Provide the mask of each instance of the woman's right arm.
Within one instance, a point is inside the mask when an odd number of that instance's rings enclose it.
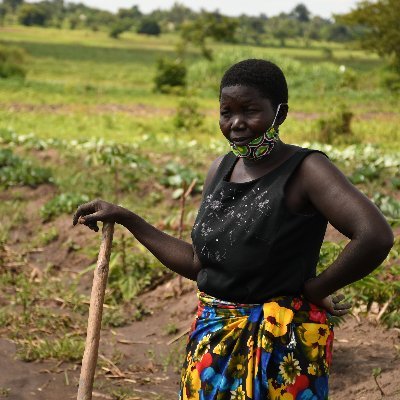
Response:
[[[158,229],[144,220],[138,215],[120,206],[98,199],[79,206],[73,218],[73,225],[80,223],[85,225],[93,230],[98,231],[97,221],[112,222],[120,224],[129,230],[139,242],[145,246],[161,263],[171,270],[191,280],[196,280],[197,275],[201,268],[200,262],[195,252],[192,244],[176,238]],[[208,172],[204,185],[203,194],[214,176],[223,156],[221,156],[213,162]]]

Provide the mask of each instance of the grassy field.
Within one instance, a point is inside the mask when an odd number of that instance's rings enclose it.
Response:
[[[178,39],[175,35],[163,35],[159,38],[144,37],[131,33],[125,34],[118,40],[109,38],[105,32],[73,31],[35,28],[3,27],[0,31],[0,42],[21,47],[27,52],[27,77],[25,81],[8,80],[0,82],[0,128],[8,128],[22,134],[33,132],[40,137],[57,137],[67,139],[99,137],[118,141],[137,142],[144,131],[148,135],[172,135],[176,129],[171,121],[181,97],[154,93],[153,84],[157,61],[161,56],[174,57],[174,46]],[[282,131],[288,141],[299,142],[318,138],[317,117],[329,115],[338,104],[344,104],[354,115],[352,123],[355,141],[379,143],[391,147],[399,145],[399,116],[396,112],[400,98],[382,87],[380,80],[383,64],[376,56],[341,46],[324,43],[312,43],[311,48],[301,48],[289,42],[287,48],[269,47],[256,47],[221,44],[212,45],[215,56],[212,62],[202,60],[194,48],[188,58],[188,80],[191,98],[196,100],[204,116],[205,126],[202,133],[205,145],[210,137],[217,138],[219,134],[217,122],[218,101],[217,88],[222,71],[235,60],[252,57],[269,58],[278,62],[287,74],[290,92],[290,116]],[[343,74],[339,70],[340,65],[347,67]],[[326,49],[332,52],[326,57]]]

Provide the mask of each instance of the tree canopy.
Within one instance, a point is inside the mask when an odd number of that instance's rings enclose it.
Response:
[[[380,56],[388,56],[396,68],[400,73],[400,31],[399,27],[400,15],[400,6],[398,0],[379,0],[377,1],[363,1],[351,12],[343,16],[339,16],[338,20],[346,24],[364,27],[365,31],[360,37],[360,41],[363,48],[377,52]]]

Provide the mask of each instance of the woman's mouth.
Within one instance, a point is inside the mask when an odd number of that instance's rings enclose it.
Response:
[[[231,142],[238,146],[241,146],[247,144],[250,140],[251,142],[251,138],[247,137],[240,137],[236,138],[231,138]]]

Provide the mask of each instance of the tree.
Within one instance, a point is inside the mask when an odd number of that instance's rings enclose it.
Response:
[[[109,35],[111,38],[118,39],[120,35],[124,32],[128,31],[131,27],[131,22],[130,24],[129,20],[121,20],[111,25],[111,28],[109,32]]]
[[[361,26],[365,28],[365,33],[360,37],[361,47],[377,52],[381,56],[389,57],[396,70],[400,75],[400,31],[399,27],[400,13],[400,9],[398,0],[379,0],[375,2],[367,1],[360,2],[357,8],[348,14],[335,17],[340,21],[346,24],[354,26]]]
[[[136,20],[142,17],[142,12],[140,11],[138,6],[135,5],[128,9],[126,9],[122,8],[118,10],[117,17],[120,19]]]
[[[159,36],[161,32],[161,29],[157,21],[149,19],[146,19],[142,20],[138,28],[137,33],[150,35]]]
[[[23,25],[30,26],[36,25],[40,26],[44,26],[50,18],[46,9],[39,4],[38,5],[34,4],[24,4],[19,8],[18,17],[19,22]]]
[[[292,10],[291,14],[294,18],[301,22],[309,22],[310,18],[310,13],[306,6],[303,4],[299,4]]]
[[[280,15],[272,17],[268,21],[267,26],[273,37],[279,40],[281,48],[286,46],[286,39],[295,37],[300,35],[300,23],[292,18],[290,18],[287,14],[281,13]]]
[[[7,13],[7,9],[4,4],[0,4],[0,25],[3,25],[4,20]]]
[[[14,14],[16,10],[22,5],[24,1],[22,0],[3,0],[3,4],[8,8],[9,8]]]
[[[181,28],[181,32],[182,44],[181,48],[184,53],[187,44],[191,43],[199,47],[203,56],[209,60],[212,60],[212,51],[207,47],[206,42],[207,38],[211,38],[217,41],[231,42],[235,42],[235,32],[238,25],[237,20],[223,16],[217,12],[211,13],[203,11],[199,17],[196,20],[184,23]]]

